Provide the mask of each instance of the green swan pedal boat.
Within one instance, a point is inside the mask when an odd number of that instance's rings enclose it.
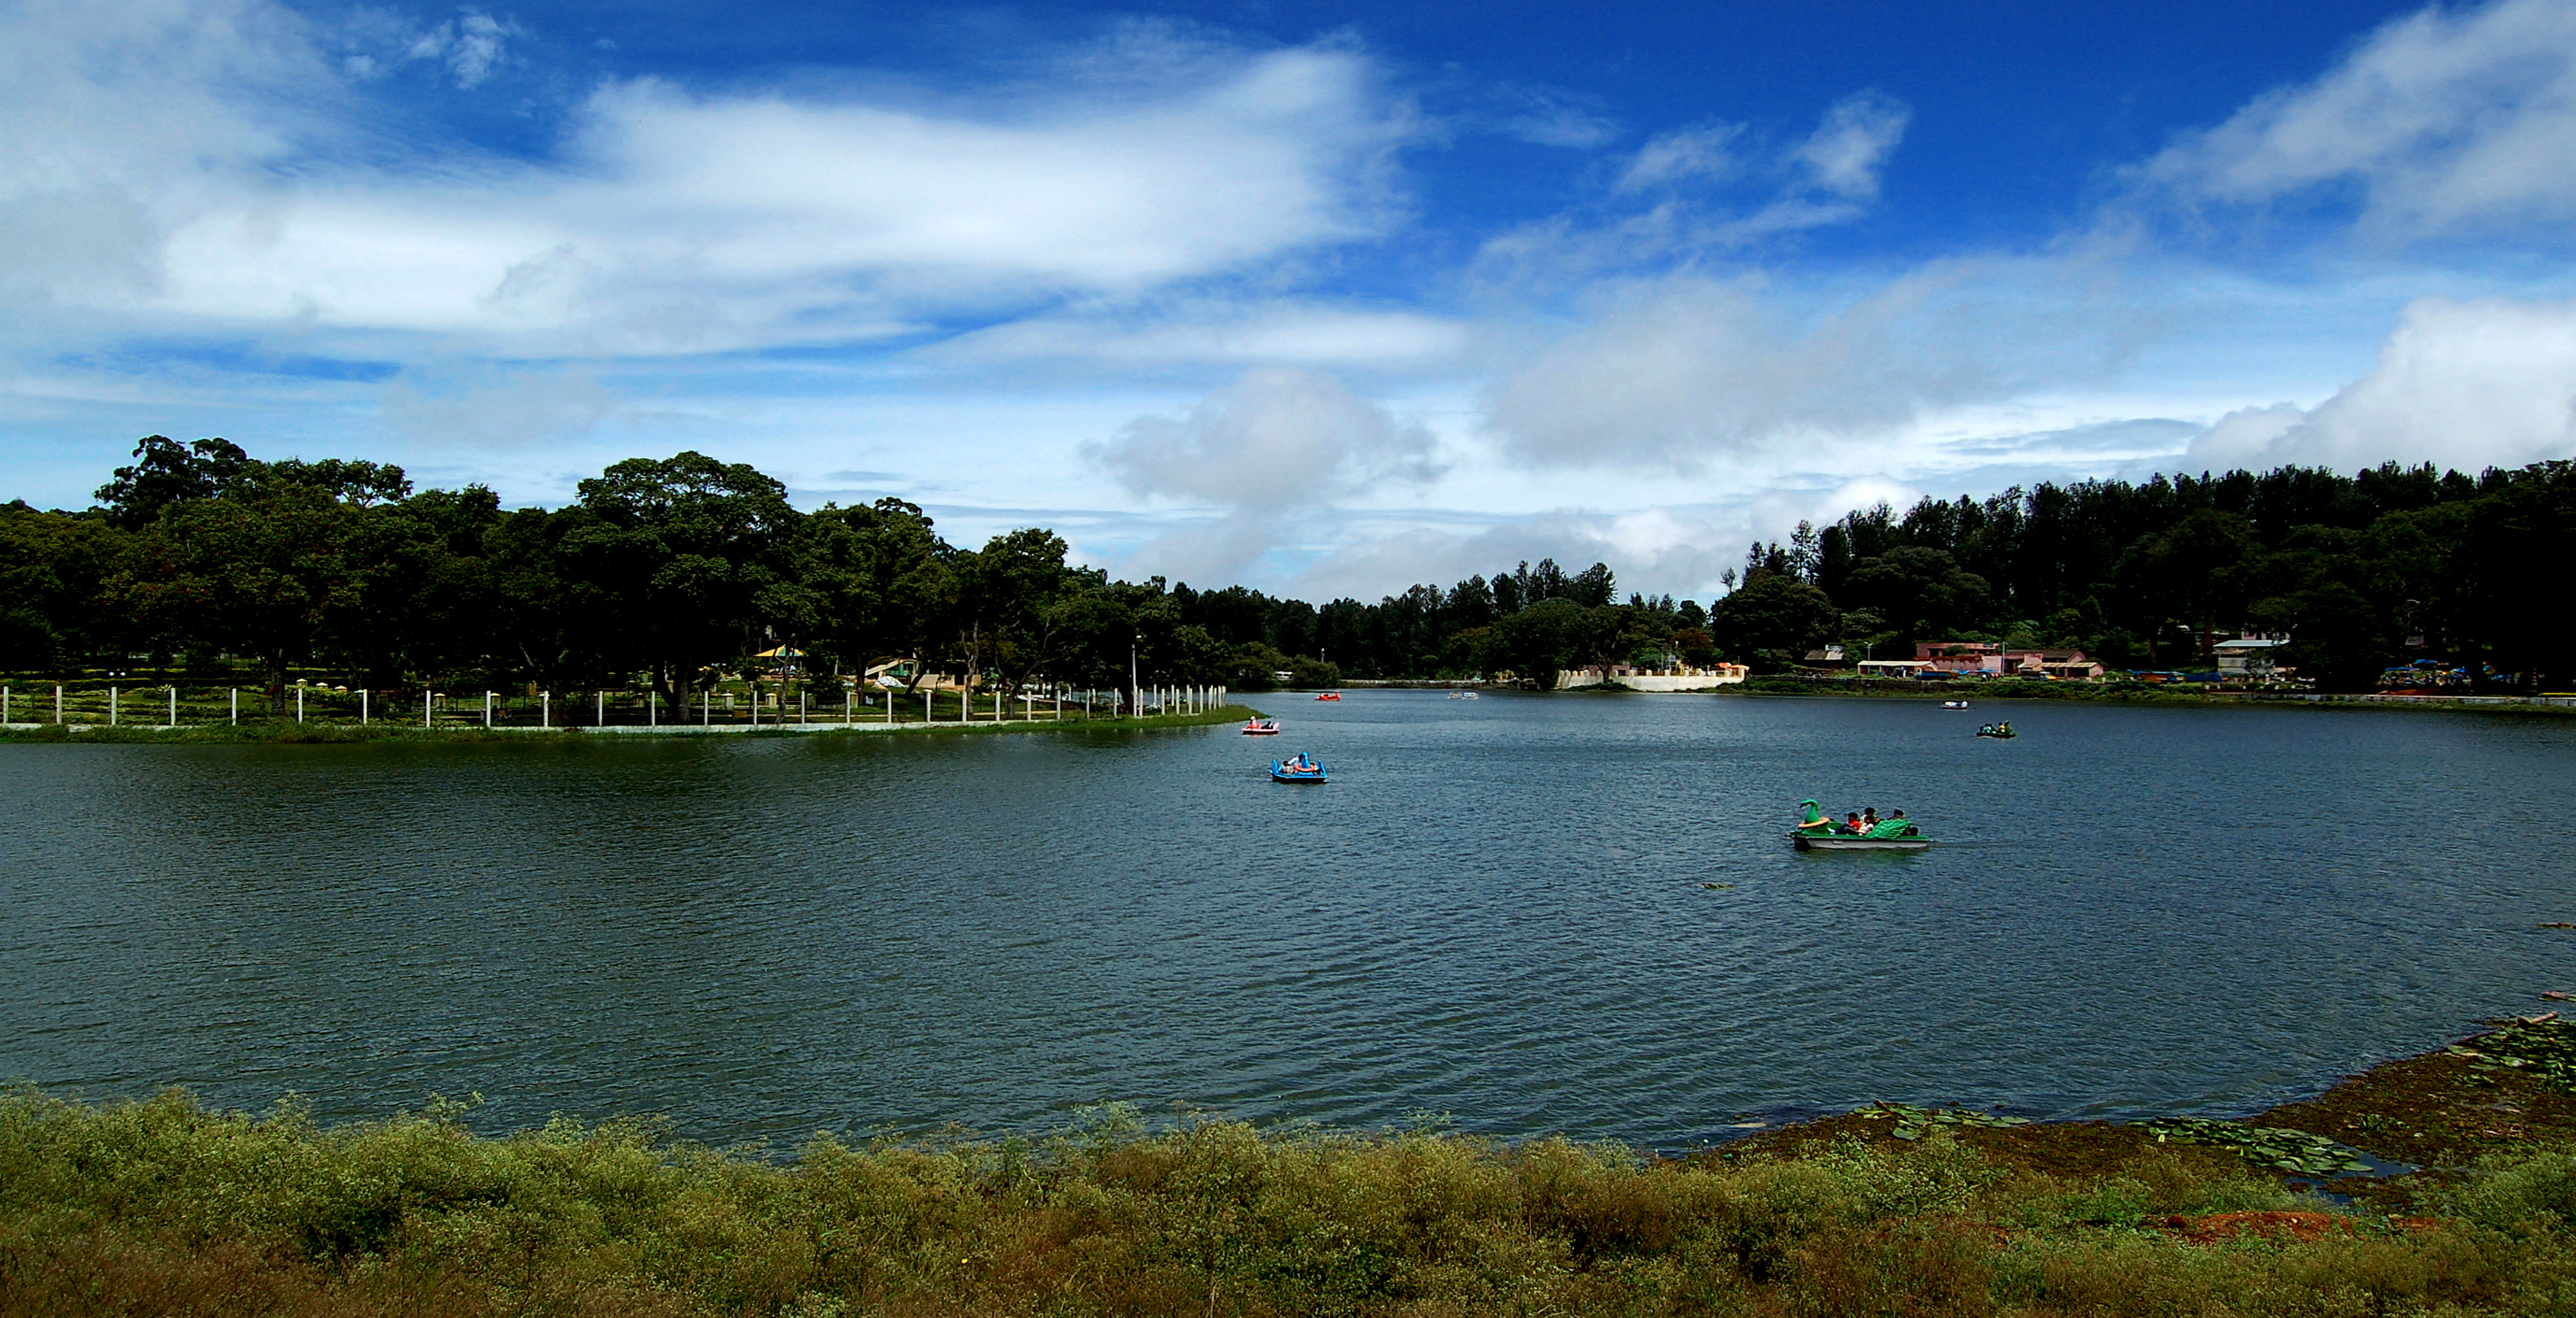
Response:
[[[1911,852],[1927,850],[1934,841],[1921,836],[1918,828],[1911,821],[1900,819],[1884,820],[1864,833],[1844,832],[1820,811],[1817,801],[1800,802],[1805,821],[1788,836],[1793,848],[1800,851],[1888,851]]]

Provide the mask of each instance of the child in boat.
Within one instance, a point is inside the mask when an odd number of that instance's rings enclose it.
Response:
[[[1880,822],[1874,807],[1865,808],[1862,814],[1863,831],[1874,830]]]
[[[1865,831],[1860,815],[1856,812],[1849,812],[1842,832],[1851,835],[1860,835]]]

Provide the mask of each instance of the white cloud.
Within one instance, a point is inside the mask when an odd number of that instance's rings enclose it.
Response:
[[[1507,135],[1538,145],[1587,150],[1605,145],[1619,136],[1619,123],[1587,100],[1546,89],[1523,88],[1508,90],[1507,99],[1515,104],[1498,115],[1497,127]]]
[[[955,364],[1064,362],[1093,367],[1154,367],[1198,364],[1318,366],[1383,370],[1436,367],[1457,362],[1467,350],[1471,329],[1462,321],[1418,312],[1293,303],[1200,303],[1175,306],[1160,304],[1094,315],[1069,314],[1020,320],[948,339],[918,354],[926,359]]]
[[[458,446],[507,448],[584,436],[626,409],[623,400],[588,372],[571,370],[428,382],[402,378],[385,386],[380,411],[387,426],[397,434],[437,449]]]
[[[1119,297],[1377,233],[1385,222],[1384,159],[1412,129],[1361,53],[1340,47],[1209,53],[1172,65],[1110,69],[1099,51],[1069,61],[1050,88],[931,108],[885,98],[696,93],[652,79],[605,84],[579,106],[559,160],[503,162],[464,151],[363,166],[316,144],[356,132],[344,67],[291,12],[250,0],[32,9],[0,19],[0,58],[15,75],[0,127],[0,277],[24,296],[211,325],[277,324],[468,337],[485,350],[535,356],[700,351],[867,336],[925,306],[947,314],[1071,295]],[[438,59],[460,84],[491,77],[514,26],[474,10],[415,37],[403,55]]]
[[[2429,461],[2469,471],[2576,456],[2576,302],[2422,299],[2408,307],[2369,373],[2309,412],[2288,404],[2231,413],[2192,443],[2186,458],[2195,465],[2260,468],[2289,462],[2351,470],[2391,460],[2409,463]]]
[[[1085,445],[1084,456],[1136,493],[1216,505],[1227,510],[1221,520],[1176,533],[1137,551],[1144,568],[1178,576],[1232,575],[1274,546],[1281,528],[1299,513],[1381,483],[1421,484],[1438,476],[1433,435],[1418,423],[1403,421],[1325,376],[1304,370],[1256,370],[1204,398],[1184,416],[1139,416],[1111,440]]]
[[[1909,106],[1876,91],[1862,91],[1843,98],[1827,110],[1817,130],[1792,155],[1806,169],[1812,185],[1841,198],[1864,201],[1877,195],[1880,172],[1904,134],[1912,116]]]
[[[2359,192],[2366,223],[2392,233],[2423,233],[2475,222],[2564,219],[2576,213],[2576,5],[2564,0],[2502,0],[2479,7],[2430,7],[2384,26],[2321,78],[2260,96],[2214,129],[2186,137],[2142,166],[2139,178],[2190,197],[2224,203],[2258,203],[2341,187]]]
[[[1520,461],[1557,468],[1641,463],[1660,472],[1696,473],[1785,444],[1888,429],[1916,417],[1927,404],[1981,393],[1998,382],[1980,352],[1962,335],[1940,333],[1939,315],[1926,315],[1954,272],[1928,271],[1901,279],[1848,306],[1800,318],[1768,299],[1759,283],[1680,277],[1636,285],[1589,324],[1497,381],[1487,400],[1485,423],[1506,453]]]
[[[1202,400],[1185,416],[1139,416],[1110,441],[1087,447],[1086,454],[1136,492],[1242,506],[1301,507],[1328,500],[1378,480],[1424,481],[1437,474],[1430,431],[1357,397],[1328,377],[1303,370],[1257,370]]]
[[[2197,470],[2257,469],[2280,464],[2266,460],[2283,436],[2306,421],[2307,411],[2287,401],[2264,406],[2248,407],[2231,411],[2190,440],[2183,459]]]
[[[1849,94],[1826,109],[1812,134],[1786,150],[1761,143],[1744,124],[1716,124],[1669,131],[1652,138],[1629,159],[1596,202],[1498,234],[1481,245],[1477,261],[1487,282],[1522,295],[1553,285],[1659,269],[1690,268],[1730,257],[1769,237],[1853,221],[1876,199],[1881,171],[1903,136],[1912,112],[1903,103],[1876,91]]]
[[[1667,593],[1709,602],[1721,593],[1720,573],[1741,561],[1750,532],[1743,507],[1654,505],[1616,514],[1562,509],[1514,517],[1478,519],[1487,523],[1470,531],[1419,525],[1396,529],[1346,528],[1340,541],[1288,579],[1283,587],[1296,597],[1317,600],[1346,596],[1370,601],[1417,582],[1446,586],[1470,577],[1511,571],[1517,564],[1552,558],[1571,573],[1600,561],[1612,567],[1620,592]]]
[[[178,219],[208,206],[256,196],[264,167],[291,154],[296,140],[318,133],[336,96],[331,71],[311,52],[304,23],[291,12],[256,0],[145,0],[107,6],[30,0],[0,12],[0,183],[0,295],[27,301],[118,304],[155,295],[165,279],[161,243]]]
[[[1627,193],[1681,181],[1723,180],[1742,170],[1743,162],[1734,155],[1735,143],[1746,132],[1742,124],[1721,124],[1671,131],[1654,136],[1634,156],[1614,186],[1614,192]]]

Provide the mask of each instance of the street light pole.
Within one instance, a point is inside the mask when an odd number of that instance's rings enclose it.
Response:
[[[1141,642],[1141,634],[1136,634],[1131,640],[1131,672],[1130,713],[1131,717],[1142,717],[1142,712],[1137,655],[1137,644]]]

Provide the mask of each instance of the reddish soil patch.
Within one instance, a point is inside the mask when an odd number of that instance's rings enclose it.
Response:
[[[2178,1232],[2185,1241],[2196,1244],[2208,1244],[2247,1235],[2311,1243],[2330,1233],[2350,1233],[2357,1225],[2352,1218],[2316,1212],[2284,1211],[2237,1211],[2193,1218],[2171,1217],[2165,1223],[2167,1229]]]

